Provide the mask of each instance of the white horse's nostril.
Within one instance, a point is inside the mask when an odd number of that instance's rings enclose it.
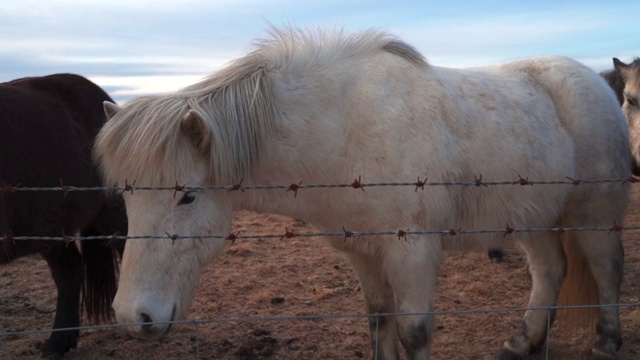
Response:
[[[150,316],[145,313],[141,313],[141,319],[144,324],[142,325],[142,329],[145,333],[149,333],[151,330],[152,324],[152,320]]]

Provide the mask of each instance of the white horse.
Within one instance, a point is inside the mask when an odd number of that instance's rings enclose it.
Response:
[[[414,48],[387,34],[372,30],[350,35],[339,32],[308,32],[292,29],[272,29],[272,39],[257,42],[255,50],[202,81],[170,95],[141,97],[121,107],[104,103],[109,120],[99,135],[94,151],[108,183],[173,187],[177,183],[193,186],[250,184],[349,183],[360,176],[372,182],[410,181],[422,176],[432,181],[471,181],[482,174],[484,180],[517,179],[518,174],[533,180],[625,178],[630,174],[629,138],[626,123],[613,92],[601,77],[574,61],[560,57],[534,58],[491,67],[460,70],[431,66]],[[124,192],[131,235],[178,234],[196,239],[144,239],[127,241],[119,286],[113,305],[119,323],[142,323],[128,329],[134,336],[159,338],[171,328],[166,322],[185,317],[197,285],[202,267],[224,251],[225,240],[196,238],[209,234],[230,234],[232,211],[242,209],[293,216],[309,222],[324,231],[368,231],[397,229],[504,228],[506,223],[515,228],[574,226],[608,227],[622,223],[627,204],[628,188],[617,183],[551,186],[435,186],[416,193],[412,187],[369,187],[365,191],[350,189],[301,189],[295,197],[282,190],[239,191],[189,190],[174,199],[174,191],[158,190]],[[384,317],[371,320],[373,350],[378,359],[396,359],[398,337],[409,359],[428,359],[433,333],[432,309],[437,275],[443,249],[498,246],[506,239],[515,239],[526,251],[533,283],[529,307],[555,306],[563,281],[575,296],[591,282],[598,291],[591,304],[618,304],[623,260],[620,231],[558,233],[552,232],[483,235],[411,235],[404,241],[393,235],[329,239],[332,245],[345,253],[361,282],[368,313],[419,313],[423,315]],[[540,349],[546,337],[547,311],[526,310],[522,326],[502,347],[498,357],[513,360]],[[594,358],[614,358],[622,340],[617,307],[601,307],[597,321],[597,337],[591,351]]]

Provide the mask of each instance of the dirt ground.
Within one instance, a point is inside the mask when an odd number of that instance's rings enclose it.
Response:
[[[145,341],[132,338],[119,328],[93,329],[82,331],[78,349],[69,352],[67,359],[365,359],[371,358],[367,320],[363,317],[343,317],[319,319],[269,320],[255,318],[277,316],[360,314],[364,312],[363,298],[356,278],[348,263],[321,238],[293,238],[280,240],[240,240],[227,247],[225,255],[204,271],[190,319],[254,318],[249,321],[212,322],[198,325],[184,324],[176,326],[168,336],[158,341]],[[523,255],[515,248],[507,248],[505,263],[491,264],[484,252],[447,254],[440,274],[435,311],[526,307],[530,283]],[[50,328],[53,321],[55,302],[54,286],[44,261],[35,256],[19,259],[0,268],[0,333]],[[438,315],[432,354],[434,359],[491,359],[496,351],[517,327],[522,316],[522,311]],[[585,357],[593,336],[590,331],[572,331],[557,325],[552,330],[549,345],[549,359],[573,359]],[[640,303],[640,231],[625,231],[625,278],[622,289],[622,303]],[[282,217],[241,212],[236,215],[233,226],[244,233],[283,233],[285,226],[297,232],[316,231],[302,222]],[[622,307],[621,312],[624,344],[619,353],[620,359],[640,359],[640,308]],[[49,334],[4,336],[4,349],[0,344],[0,356],[21,359],[37,358],[42,344]],[[626,225],[640,225],[640,185],[635,185]],[[544,352],[532,359],[545,359]]]

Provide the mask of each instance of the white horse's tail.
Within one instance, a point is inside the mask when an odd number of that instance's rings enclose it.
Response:
[[[566,277],[559,296],[558,303],[561,306],[596,305],[600,304],[598,286],[592,272],[591,268],[575,233],[570,232],[563,235],[562,242],[567,261],[567,270]],[[579,307],[581,308],[563,309],[559,309],[558,314],[558,322],[573,328],[581,327],[579,328],[595,327],[599,314],[599,308],[595,307]]]

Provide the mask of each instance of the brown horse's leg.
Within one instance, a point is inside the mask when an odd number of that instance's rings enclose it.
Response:
[[[565,276],[566,268],[566,261],[560,240],[556,234],[538,234],[534,236],[522,234],[526,237],[521,240],[521,244],[527,254],[532,282],[532,287],[528,307],[547,307],[555,305]],[[513,336],[505,342],[498,355],[499,359],[519,359],[528,354],[539,351],[542,347],[546,339],[548,327],[555,317],[555,310],[526,310],[521,326]]]
[[[53,278],[57,288],[57,297],[56,312],[53,329],[75,327],[79,327],[79,306],[82,276],[81,258],[76,246],[64,244],[59,242],[45,249],[42,254],[49,266]],[[76,348],[79,330],[69,330],[67,331],[54,331],[49,338],[44,346],[42,357],[52,357],[56,358],[61,357],[72,348]]]
[[[347,257],[354,269],[359,279],[364,294],[366,307],[367,312],[372,315],[377,314],[393,313],[395,310],[393,294],[392,290],[384,273],[381,268],[381,261],[374,256],[370,256],[357,253],[347,253]],[[372,349],[372,358],[382,360],[394,360],[398,358],[397,341],[395,317],[391,316],[369,316],[370,333],[370,337]]]

